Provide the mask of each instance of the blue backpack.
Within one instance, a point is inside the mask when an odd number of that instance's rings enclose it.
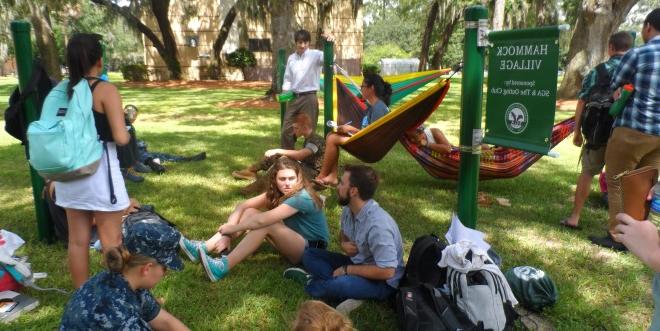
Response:
[[[40,175],[46,179],[57,181],[68,181],[81,178],[95,173],[100,163],[103,151],[103,145],[98,136],[92,111],[93,102],[92,91],[86,79],[83,79],[73,87],[73,96],[69,99],[67,92],[68,80],[64,80],[51,90],[44,102],[39,120],[31,123],[28,127],[27,133],[29,152],[29,161],[32,166]]]

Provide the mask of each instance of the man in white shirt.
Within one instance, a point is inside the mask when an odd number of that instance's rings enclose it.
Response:
[[[318,119],[318,115],[319,107],[316,93],[319,89],[320,83],[320,75],[323,64],[323,52],[319,50],[309,49],[311,37],[309,32],[305,30],[300,30],[294,33],[294,38],[296,46],[296,51],[288,57],[282,89],[285,92],[289,91],[293,92],[295,98],[287,104],[281,135],[281,148],[291,150],[295,149],[296,138],[293,131],[293,127],[294,119],[298,113],[303,112],[309,115],[312,122],[312,127],[315,132]],[[329,41],[335,40],[330,34],[321,34]]]

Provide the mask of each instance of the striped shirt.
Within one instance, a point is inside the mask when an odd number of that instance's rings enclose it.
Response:
[[[628,101],[621,115],[615,120],[614,127],[627,127],[651,135],[660,136],[660,36],[656,36],[643,46],[631,50],[625,54],[614,73],[611,88],[615,89],[632,82],[635,90],[632,96]]]

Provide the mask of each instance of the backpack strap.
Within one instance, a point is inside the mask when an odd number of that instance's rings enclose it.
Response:
[[[610,81],[611,79],[610,74],[607,70],[605,63],[605,62],[599,64],[596,68],[596,84],[599,86],[608,86],[610,85]]]
[[[110,190],[110,201],[113,205],[117,203],[117,200],[114,191],[113,181],[112,179],[110,163],[109,158],[109,154],[107,146],[107,142],[103,142],[103,146],[106,156],[107,165],[108,169],[108,179]]]

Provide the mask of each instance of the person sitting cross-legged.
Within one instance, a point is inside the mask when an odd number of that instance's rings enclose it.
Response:
[[[385,300],[395,292],[404,271],[402,238],[397,225],[393,218],[372,199],[378,184],[378,176],[372,168],[364,165],[346,165],[337,187],[338,203],[343,206],[340,237],[343,254],[312,248],[305,249],[302,260],[305,271],[299,268],[290,268],[285,271],[284,276],[298,281],[305,285],[305,291],[315,298],[320,298],[329,302],[342,302],[337,306],[337,310],[346,314],[361,304],[361,299],[372,299]]]
[[[201,260],[211,281],[217,281],[226,276],[231,269],[258,249],[267,238],[279,253],[293,264],[300,263],[305,247],[312,247],[326,249],[328,241],[328,228],[321,200],[302,175],[302,169],[298,162],[281,156],[269,170],[269,187],[266,192],[240,203],[229,216],[227,223],[220,226],[216,234],[205,242],[192,240],[182,237],[180,241],[180,247],[193,263]],[[230,247],[231,241],[242,234],[246,233],[240,243],[227,255],[223,255],[219,258],[210,258],[209,253],[221,253]]]
[[[263,157],[260,161],[249,166],[245,169],[232,172],[232,176],[239,179],[256,180],[255,182],[245,187],[242,191],[244,193],[250,193],[263,192],[268,184],[268,179],[264,176],[258,176],[258,172],[263,171],[267,171],[281,156],[285,156],[291,159],[299,161],[302,167],[303,175],[309,182],[319,174],[324,153],[325,143],[324,138],[314,132],[312,123],[308,114],[304,113],[300,113],[294,117],[293,130],[295,137],[304,137],[305,140],[301,149],[270,149],[265,152]]]

